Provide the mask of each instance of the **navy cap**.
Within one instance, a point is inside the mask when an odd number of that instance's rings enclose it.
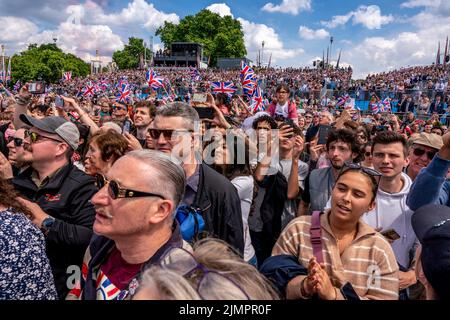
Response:
[[[424,273],[428,281],[436,292],[440,299],[450,299],[450,208],[446,206],[430,204],[420,208],[412,215],[412,226],[422,246],[421,262]]]

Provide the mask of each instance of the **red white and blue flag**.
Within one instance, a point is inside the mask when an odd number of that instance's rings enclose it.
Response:
[[[95,92],[95,85],[94,85],[90,82],[86,85],[87,86],[83,88],[82,92],[83,96],[88,97],[94,96]]]
[[[72,72],[70,71],[66,71],[68,72],[64,72],[63,75],[63,80],[66,81],[70,81],[72,78]]]
[[[371,107],[373,113],[388,112],[392,111],[391,110],[390,98],[386,98],[382,101],[379,101],[372,104]]]
[[[122,84],[122,86],[119,92],[116,96],[116,101],[118,102],[125,103],[130,100],[131,96],[131,91],[128,84]]]
[[[165,80],[157,74],[154,70],[150,69],[146,72],[146,79],[149,86],[155,90],[156,90],[159,88],[164,87],[163,81]]]
[[[347,94],[345,94],[345,95],[338,98],[336,105],[336,107],[344,106],[350,101],[351,97]]]
[[[96,290],[97,296],[97,300],[113,300],[117,298],[121,292],[121,290],[115,286],[105,274],[100,270],[99,274],[98,274],[96,286],[97,286]]]
[[[223,93],[228,95],[231,96],[237,91],[237,89],[234,85],[233,82],[211,82],[211,84],[212,92],[217,94],[218,93]]]
[[[19,79],[13,87],[14,91],[18,91],[17,92],[19,91],[21,87],[21,83]]]
[[[245,62],[241,61],[241,70],[240,75],[242,82],[243,80],[243,79],[249,76],[251,77],[254,76],[254,70],[248,65]]]
[[[190,73],[192,81],[197,81],[201,80],[201,77],[199,71],[195,68],[191,67],[190,69]]]
[[[257,85],[256,81],[256,77],[253,69],[244,62],[242,60],[241,65],[241,70],[240,74],[243,91],[243,93],[247,95],[248,97],[252,97],[254,93],[255,89]]]
[[[254,91],[254,94],[251,100],[251,106],[250,104],[251,112],[254,113],[261,111],[264,111],[266,107],[265,102],[265,101],[263,98],[261,89],[260,89],[258,85]]]

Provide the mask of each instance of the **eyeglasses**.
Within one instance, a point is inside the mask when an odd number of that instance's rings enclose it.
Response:
[[[417,147],[413,149],[413,154],[416,156],[420,157],[424,155],[426,153],[429,160],[432,160],[436,154],[438,152],[436,151],[426,151],[426,150],[419,147]]]
[[[229,283],[233,287],[242,294],[236,299],[245,299],[250,300],[250,298],[241,286],[240,286],[233,280],[220,272],[208,269],[204,265],[200,264],[190,252],[182,248],[172,247],[162,257],[160,265],[164,268],[171,270],[180,274],[187,279],[198,279],[196,291],[203,300],[220,300],[225,298],[230,299],[228,294],[226,297],[220,295],[224,290],[223,286],[224,281]],[[199,278],[197,277],[201,274]]]
[[[175,138],[174,133],[188,132],[192,132],[192,130],[175,130],[171,129],[163,130],[150,128],[149,130],[148,128],[148,132],[152,138],[153,139],[159,139],[162,133],[163,135],[165,140],[171,140]]]
[[[372,154],[371,152],[365,152],[364,155],[365,157],[369,157],[373,155]]]
[[[63,141],[50,137],[36,133],[37,132],[32,132],[28,130],[26,130],[24,135],[26,139],[27,138],[29,137],[31,143],[35,143],[43,138],[55,141],[62,143]]]
[[[23,142],[23,139],[21,138],[9,137],[8,139],[8,143],[11,143],[9,142],[14,141],[14,145],[15,147],[19,147],[22,146]]]
[[[288,93],[290,92],[284,91],[279,91],[276,93]]]
[[[147,197],[158,197],[162,199],[166,199],[162,196],[157,194],[138,191],[127,189],[120,188],[117,182],[113,180],[109,181],[101,174],[96,174],[96,184],[99,189],[102,189],[108,183],[108,190],[109,196],[113,199],[124,198]]]

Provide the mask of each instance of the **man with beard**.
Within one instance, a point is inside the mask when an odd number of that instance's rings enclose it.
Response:
[[[303,193],[298,211],[298,215],[304,215],[309,214],[314,211],[323,211],[331,195],[332,188],[339,173],[345,162],[352,162],[358,155],[359,151],[356,142],[356,138],[354,133],[348,129],[330,130],[326,145],[327,158],[330,160],[331,166],[326,168],[316,169],[312,171],[305,181],[305,188]]]

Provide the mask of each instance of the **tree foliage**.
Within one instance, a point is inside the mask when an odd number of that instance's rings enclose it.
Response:
[[[173,42],[195,42],[202,43],[204,47],[204,55],[210,57],[210,66],[216,66],[217,58],[221,57],[238,58],[244,57],[247,53],[244,42],[244,36],[240,22],[230,16],[221,17],[220,15],[205,9],[192,16],[187,16],[181,20],[178,26],[170,22],[166,22],[163,26],[157,29],[156,34],[161,38],[167,50]]]
[[[72,54],[63,52],[56,44],[43,44],[39,46],[36,44],[30,44],[27,50],[12,56],[11,68],[12,76],[12,83],[21,80],[22,82],[38,80],[39,78],[49,83],[57,83],[62,77],[62,73],[65,71],[72,71],[72,76],[85,76],[89,74],[90,70],[89,64]]]
[[[147,50],[147,57],[150,57],[151,53],[149,49],[145,49],[143,39],[131,37],[129,39],[128,45],[125,46],[123,50],[114,52],[113,56],[113,60],[117,65],[119,69],[134,69],[138,68],[140,55],[144,55],[145,50]]]

